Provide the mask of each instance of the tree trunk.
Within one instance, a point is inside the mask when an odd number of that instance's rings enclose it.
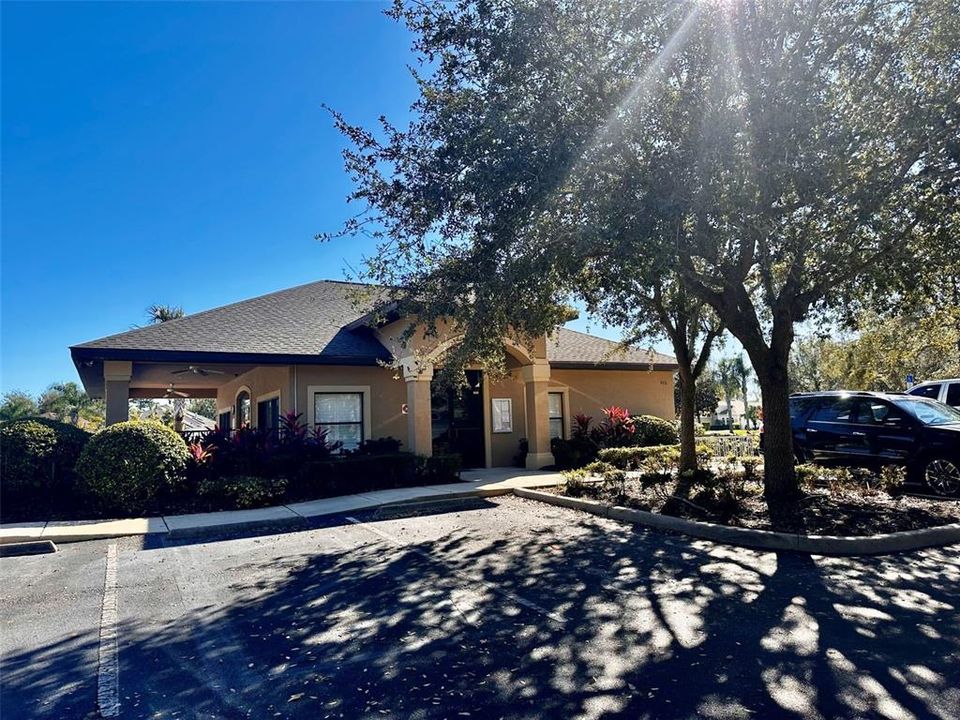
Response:
[[[681,369],[679,373],[680,391],[680,472],[697,469],[695,421],[696,411],[696,388],[695,379],[692,374]]]
[[[725,389],[725,395],[727,407],[728,428],[732,433],[733,429],[733,419],[732,400],[732,396],[730,392]]]
[[[798,507],[800,492],[794,468],[794,456],[789,408],[789,390],[787,382],[787,358],[785,353],[775,353],[771,351],[768,355],[766,363],[757,368],[762,395],[764,455],[764,493],[772,522],[776,528],[789,530],[798,529],[799,514]]]

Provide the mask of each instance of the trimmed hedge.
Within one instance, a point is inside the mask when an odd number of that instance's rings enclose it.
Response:
[[[632,418],[635,430],[635,444],[643,447],[665,445],[674,445],[680,441],[676,424],[655,416],[647,415],[640,415]]]
[[[279,504],[283,502],[288,482],[285,478],[268,478],[248,476],[233,476],[229,477],[206,479],[200,483],[197,489],[197,496],[209,510],[234,510],[256,508]]]
[[[599,451],[598,460],[625,470],[639,469],[645,463],[654,462],[661,465],[674,465],[679,463],[680,453],[680,444],[664,444],[645,447],[633,447],[607,448]],[[702,462],[713,456],[713,452],[709,445],[702,443],[697,443],[696,452]]]
[[[5,489],[16,492],[23,490],[42,490],[51,487],[54,482],[72,480],[72,470],[83,448],[90,437],[89,433],[77,427],[46,418],[39,417],[14,420],[0,425],[0,471]]]
[[[177,492],[184,484],[189,453],[183,438],[171,429],[157,423],[132,421],[114,424],[95,434],[85,447],[76,466],[77,473],[82,479],[84,487],[93,496],[101,510],[136,514],[155,510],[163,497]]]

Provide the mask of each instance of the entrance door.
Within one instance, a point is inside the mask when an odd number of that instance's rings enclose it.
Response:
[[[434,454],[455,453],[461,455],[464,468],[484,467],[485,463],[483,381],[482,371],[468,370],[466,374],[467,386],[441,390],[435,387],[431,389],[433,449]]]

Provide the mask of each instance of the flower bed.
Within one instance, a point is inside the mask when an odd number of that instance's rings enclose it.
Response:
[[[339,444],[328,442],[325,431],[309,431],[297,415],[287,415],[280,433],[266,433],[245,427],[232,433],[214,432],[189,445],[172,430],[154,422],[125,422],[104,429],[69,452],[60,452],[56,434],[39,423],[0,426],[5,441],[2,461],[6,474],[0,519],[4,522],[114,518],[255,508],[382,489],[459,481],[460,457],[452,454],[424,458],[400,450],[400,442],[392,438],[369,440],[353,451],[343,451]],[[8,482],[16,470],[19,483]],[[72,440],[61,428],[56,431]]]
[[[655,453],[653,462],[644,462],[638,471],[626,472],[604,463],[595,463],[581,470],[565,473],[565,482],[552,492],[572,497],[583,497],[611,504],[677,517],[750,529],[773,530],[762,494],[762,468],[759,458],[727,459],[713,463],[713,469],[682,477],[678,476],[669,458],[662,453]],[[805,490],[800,506],[800,513],[794,526],[776,529],[819,535],[865,536],[926,528],[960,522],[960,499],[918,497],[904,492],[902,469],[887,468],[878,473],[853,469],[800,466],[798,472]]]

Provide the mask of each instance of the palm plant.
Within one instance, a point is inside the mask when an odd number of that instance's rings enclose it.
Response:
[[[155,324],[166,322],[170,320],[182,318],[185,314],[181,306],[154,304],[146,308],[150,323]]]

